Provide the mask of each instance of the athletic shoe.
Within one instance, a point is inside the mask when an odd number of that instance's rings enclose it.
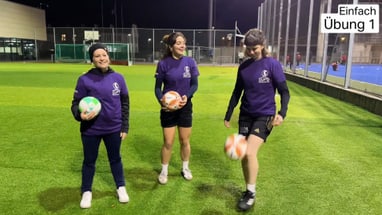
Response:
[[[168,176],[165,174],[164,173],[160,173],[158,177],[158,179],[159,183],[164,185],[165,184],[166,184],[168,180]]]
[[[181,174],[184,178],[184,179],[188,180],[192,180],[193,176],[192,175],[191,170],[187,169],[183,169],[181,172]]]
[[[120,186],[117,190],[117,193],[119,200],[120,203],[125,203],[129,202],[129,197],[126,191],[126,188],[124,186]]]
[[[238,206],[239,210],[244,211],[248,210],[254,205],[256,197],[255,198],[255,193],[252,192],[248,190],[244,192],[243,191],[242,197],[240,199],[238,203]]]
[[[87,191],[82,194],[82,198],[80,203],[80,207],[84,209],[89,208],[91,207],[92,193],[91,191]]]

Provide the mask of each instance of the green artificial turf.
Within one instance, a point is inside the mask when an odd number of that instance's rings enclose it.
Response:
[[[223,119],[236,77],[236,67],[214,67],[200,66],[199,88],[193,99],[194,107],[193,131],[191,141],[192,152],[190,164],[194,178],[190,183],[180,176],[181,162],[179,154],[179,143],[175,145],[169,169],[169,180],[167,185],[158,185],[157,178],[160,168],[160,152],[162,141],[162,134],[159,122],[159,106],[154,95],[154,81],[155,65],[112,66],[126,77],[131,99],[130,130],[127,138],[122,145],[122,156],[130,201],[127,205],[118,203],[115,192],[115,187],[108,164],[105,148],[101,144],[94,182],[92,208],[84,210],[79,208],[82,149],[79,133],[79,123],[73,119],[70,110],[72,96],[78,76],[89,69],[90,65],[68,64],[0,63],[0,203],[1,213],[9,215],[30,214],[159,214],[211,215],[236,214],[236,202],[244,188],[244,184],[239,161],[231,161],[224,155],[223,148],[225,139],[229,134],[237,132],[237,107],[233,116],[230,130],[224,127]],[[382,214],[382,118],[353,105],[339,101],[295,84],[288,81],[291,97],[288,115],[282,126],[274,128],[273,132],[259,152],[260,169],[258,178],[256,206],[248,213],[274,215],[287,214]]]

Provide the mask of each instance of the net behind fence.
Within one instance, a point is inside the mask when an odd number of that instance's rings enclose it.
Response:
[[[90,44],[56,44],[55,49],[55,61],[60,62],[90,62],[88,51]],[[107,47],[109,54],[110,59],[113,64],[121,64],[130,65],[132,64],[131,59],[131,53],[129,44],[115,43],[104,43]]]

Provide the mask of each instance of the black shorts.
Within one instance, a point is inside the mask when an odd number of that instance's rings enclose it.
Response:
[[[165,128],[168,127],[172,127],[176,126],[183,127],[192,127],[192,104],[191,100],[189,100],[186,105],[182,108],[178,110],[171,112],[167,112],[163,110],[160,111],[160,116],[161,126]]]
[[[251,134],[252,134],[261,138],[266,142],[267,137],[269,136],[271,132],[273,127],[272,123],[274,116],[272,116],[252,117],[244,114],[240,114],[239,119],[239,134],[241,134],[247,137]]]

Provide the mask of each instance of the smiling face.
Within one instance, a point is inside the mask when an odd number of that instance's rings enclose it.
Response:
[[[175,59],[177,59],[181,58],[184,54],[184,52],[186,47],[186,43],[185,38],[181,36],[177,36],[174,45],[171,47],[172,55]]]
[[[108,67],[109,67],[110,61],[109,56],[106,50],[102,49],[96,49],[93,54],[93,62],[94,66],[102,70],[103,71],[107,71]]]

